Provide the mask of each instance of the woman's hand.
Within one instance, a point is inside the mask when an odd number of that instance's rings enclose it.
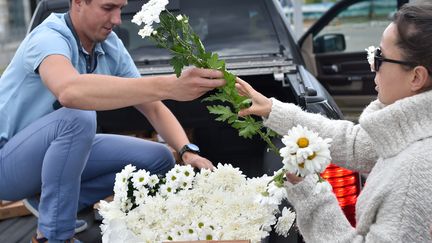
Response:
[[[184,164],[188,164],[195,168],[200,168],[198,169],[204,168],[213,170],[214,168],[212,162],[205,158],[197,154],[189,152],[185,152],[183,155],[183,157],[181,158],[184,163]]]
[[[272,104],[271,100],[260,93],[253,89],[251,85],[239,78],[238,79],[237,77],[235,86],[239,94],[246,97],[251,98],[252,102],[252,105],[248,108],[243,109],[238,112],[239,116],[254,115],[262,116],[267,118],[271,110]]]
[[[303,179],[302,177],[299,177],[294,174],[290,173],[286,173],[286,177],[289,182],[294,185],[304,180]]]

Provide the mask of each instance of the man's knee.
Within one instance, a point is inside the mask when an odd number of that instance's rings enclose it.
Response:
[[[164,146],[160,146],[159,153],[161,157],[165,162],[166,166],[170,168],[174,167],[175,163],[175,158],[174,158],[172,150],[167,146],[163,145]]]
[[[173,155],[171,150],[166,145],[160,144],[161,145],[154,148],[152,148],[154,154],[158,156],[155,157],[157,158],[154,164],[154,167],[152,168],[151,169],[153,173],[164,174],[174,167],[175,163],[175,159]]]
[[[66,113],[67,118],[71,123],[74,127],[87,134],[93,137],[96,133],[97,120],[96,119],[96,112],[94,111],[81,110],[64,108]]]

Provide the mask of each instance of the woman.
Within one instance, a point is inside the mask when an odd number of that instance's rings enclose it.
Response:
[[[376,73],[375,80],[378,99],[370,104],[363,112],[357,125],[347,121],[330,120],[320,115],[305,112],[293,104],[285,104],[275,99],[268,99],[256,91],[246,82],[239,80],[236,85],[239,93],[252,99],[252,106],[239,112],[241,116],[252,114],[264,117],[264,124],[280,134],[285,134],[291,127],[300,124],[319,133],[324,138],[329,137],[333,139],[331,150],[334,163],[344,167],[369,174],[365,187],[359,196],[356,207],[356,227],[353,228],[343,214],[333,193],[327,192],[313,195],[314,180],[308,177],[303,179],[288,173],[286,186],[289,200],[296,210],[298,227],[306,242],[432,242],[430,228],[432,224],[432,60],[432,4],[417,5],[407,4],[397,12],[392,23],[384,31],[380,45],[380,49],[375,52],[374,62],[371,66]]]

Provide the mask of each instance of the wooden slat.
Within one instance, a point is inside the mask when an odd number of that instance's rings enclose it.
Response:
[[[21,201],[12,202],[6,201],[2,201],[2,203],[0,205],[0,220],[9,218],[27,215],[31,214],[30,213]]]

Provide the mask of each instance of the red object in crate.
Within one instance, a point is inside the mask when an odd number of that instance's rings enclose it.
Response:
[[[329,182],[332,186],[340,206],[341,207],[352,226],[355,226],[355,206],[357,199],[357,197],[360,192],[360,187],[359,174],[355,172],[330,164],[322,174],[321,172],[321,176]]]

